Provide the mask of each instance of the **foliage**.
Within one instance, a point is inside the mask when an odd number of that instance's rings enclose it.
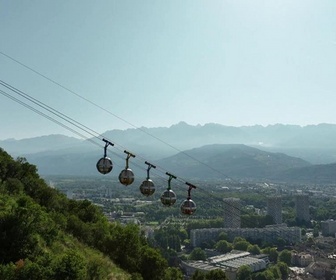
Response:
[[[250,244],[247,249],[247,251],[254,255],[256,255],[260,254],[261,251],[258,245],[254,245]]]
[[[196,270],[193,274],[191,279],[194,280],[206,280],[205,275],[205,273],[200,270]]]
[[[255,277],[254,275],[254,280],[274,280],[278,279],[274,277],[273,273],[269,270],[264,270],[266,271],[256,273]]]
[[[234,246],[233,244],[235,250],[246,251],[247,251],[248,248],[251,244],[249,242],[245,240],[246,241],[239,241],[235,243],[234,242]]]
[[[275,263],[277,262],[279,253],[278,252],[276,249],[277,248],[273,248],[267,247],[262,250],[262,253],[270,255],[269,256],[270,263],[271,262]]]
[[[291,263],[291,251],[290,251],[286,249],[284,250],[281,252],[280,251],[279,257],[279,261],[282,262],[283,262],[289,266]]]
[[[191,253],[189,257],[190,260],[206,260],[207,257],[206,254],[201,248],[197,247],[191,252]]]
[[[196,270],[192,276],[191,280],[224,280],[228,279],[226,276],[224,271],[220,269],[216,269],[208,272],[203,272],[199,270]]]
[[[278,262],[277,264],[277,268],[278,267],[281,274],[281,278],[283,279],[287,279],[289,275],[290,271],[288,265],[286,263],[282,262]]]
[[[147,246],[143,246],[141,249],[140,256],[140,262],[139,266],[140,268],[140,272],[144,279],[148,279],[159,280],[163,279],[165,275],[165,270],[167,267],[167,263],[161,256],[158,251],[154,249]]]
[[[134,279],[165,279],[167,263],[158,251],[149,246],[143,236],[138,226],[134,225],[123,226],[117,223],[109,223],[99,208],[87,200],[79,201],[69,200],[57,190],[51,188],[38,176],[36,167],[28,163],[22,158],[15,160],[0,148],[0,279],[18,280],[27,279],[130,279],[130,273]],[[186,239],[187,235],[185,231],[180,230],[176,236]],[[122,271],[112,261],[129,273]],[[175,271],[169,271],[172,273],[179,274]],[[173,246],[178,249],[180,245]],[[180,239],[175,243],[180,244]],[[172,247],[173,241],[169,241]]]
[[[251,268],[247,265],[242,265],[244,266],[239,267],[237,271],[237,280],[251,280],[252,278],[252,272]]]
[[[270,272],[272,272],[273,275],[275,279],[281,279],[282,277],[281,271],[280,270],[278,266],[276,265],[274,265],[269,268]]]
[[[166,269],[164,278],[162,279],[165,280],[183,280],[184,278],[182,271],[180,269],[173,267],[168,267],[170,268]]]
[[[227,253],[231,251],[233,247],[232,248],[232,244],[231,244],[225,240],[222,240],[218,241],[215,245],[215,249],[220,252],[223,253]]]
[[[71,250],[65,253],[55,261],[54,266],[55,266],[54,271],[53,279],[58,280],[78,280],[83,279],[86,275],[86,263],[83,257],[77,252],[73,250]]]
[[[205,274],[205,279],[210,280],[224,280],[229,279],[226,276],[225,272],[223,270],[219,269],[215,269],[210,271]]]
[[[228,234],[225,232],[221,232],[218,236],[217,241],[225,240],[228,241]]]

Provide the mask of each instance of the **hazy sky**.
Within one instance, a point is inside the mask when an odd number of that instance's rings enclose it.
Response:
[[[108,110],[110,114],[77,97],[0,54],[0,79],[82,123],[98,132],[114,129],[125,129],[131,127],[149,127],[168,126],[183,121],[193,125],[211,123],[236,126],[260,124],[265,125],[278,123],[302,125],[324,123],[336,123],[336,0],[230,0],[191,0],[93,1],[89,0],[39,1],[0,0],[0,51]],[[16,103],[0,94],[0,139],[21,138],[58,133],[77,136]],[[0,85],[0,90],[13,93]]]

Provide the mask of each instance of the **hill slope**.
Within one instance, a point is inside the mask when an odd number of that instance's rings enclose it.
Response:
[[[132,274],[138,275],[136,279],[140,279],[139,274],[145,279],[159,280],[163,278],[167,264],[158,251],[150,247],[142,237],[138,225],[124,225],[109,223],[99,208],[87,200],[79,201],[69,200],[62,194],[46,185],[36,172],[36,167],[22,159],[14,160],[0,148],[0,279],[72,279],[76,280],[89,279],[130,279]],[[151,256],[151,270],[148,271],[148,256]]]
[[[160,165],[185,177],[209,179],[224,178],[249,179],[270,179],[275,178],[279,173],[293,168],[310,166],[311,164],[301,159],[288,156],[284,154],[267,152],[254,148],[243,145],[209,145],[185,151],[159,161]]]

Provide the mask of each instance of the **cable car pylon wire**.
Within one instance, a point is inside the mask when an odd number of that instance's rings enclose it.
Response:
[[[33,107],[18,99],[14,97],[0,89],[0,94],[1,94],[6,97],[27,108],[32,111],[57,124],[73,133],[90,142],[100,147],[100,145],[98,144],[90,138],[88,138],[84,135],[81,133],[62,123],[54,118],[51,117]]]
[[[117,115],[113,113],[109,110],[86,98],[72,90],[67,87],[66,87],[36,70],[32,68],[12,57],[8,55],[1,51],[0,50],[0,54],[4,56],[25,68],[31,71],[47,80],[81,99],[102,110],[120,120],[139,130],[162,143],[183,154],[195,161],[220,174],[225,176],[227,178],[233,180],[233,179],[219,170],[214,168],[211,166],[203,162],[181,150],[161,139],[141,128],[133,124]]]
[[[0,81],[0,85],[1,85],[14,92],[24,98],[28,100],[36,105],[41,107],[47,111],[70,123],[80,129],[81,129],[92,136],[98,138],[100,141],[100,138],[96,136],[101,134],[80,123],[66,115],[42,102],[33,97],[26,93],[12,86],[1,80]]]

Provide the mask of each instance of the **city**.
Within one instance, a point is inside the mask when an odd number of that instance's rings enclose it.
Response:
[[[155,232],[168,227],[185,229],[188,235],[186,240],[180,240],[180,249],[177,250],[179,258],[178,264],[189,277],[197,270],[208,271],[218,268],[222,268],[230,279],[236,279],[238,268],[248,264],[253,272],[264,270],[270,262],[268,254],[254,255],[248,252],[232,251],[223,255],[213,247],[221,233],[226,233],[226,240],[233,241],[235,237],[240,237],[263,248],[267,245],[275,246],[280,250],[287,249],[291,251],[290,276],[294,279],[326,279],[334,273],[335,263],[334,251],[336,227],[336,221],[330,218],[336,210],[336,187],[331,185],[325,186],[293,185],[265,182],[232,182],[228,181],[218,182],[196,182],[200,187],[193,192],[193,199],[197,205],[197,210],[195,214],[189,217],[179,213],[179,206],[164,207],[160,202],[159,196],[165,188],[161,187],[156,189],[154,197],[143,197],[137,187],[122,187],[115,178],[110,181],[106,179],[90,178],[69,183],[69,179],[52,177],[46,179],[56,188],[60,190],[71,199],[87,199],[101,208],[110,221],[118,221],[122,223],[136,223],[145,231],[147,237],[155,242]],[[202,248],[206,254],[206,260],[188,260],[188,256],[194,248]],[[178,197],[184,196],[180,185],[174,188]],[[329,213],[322,214],[328,204],[334,207],[328,209]],[[155,178],[163,185],[161,178]],[[140,185],[140,181],[136,180],[135,185]]]

